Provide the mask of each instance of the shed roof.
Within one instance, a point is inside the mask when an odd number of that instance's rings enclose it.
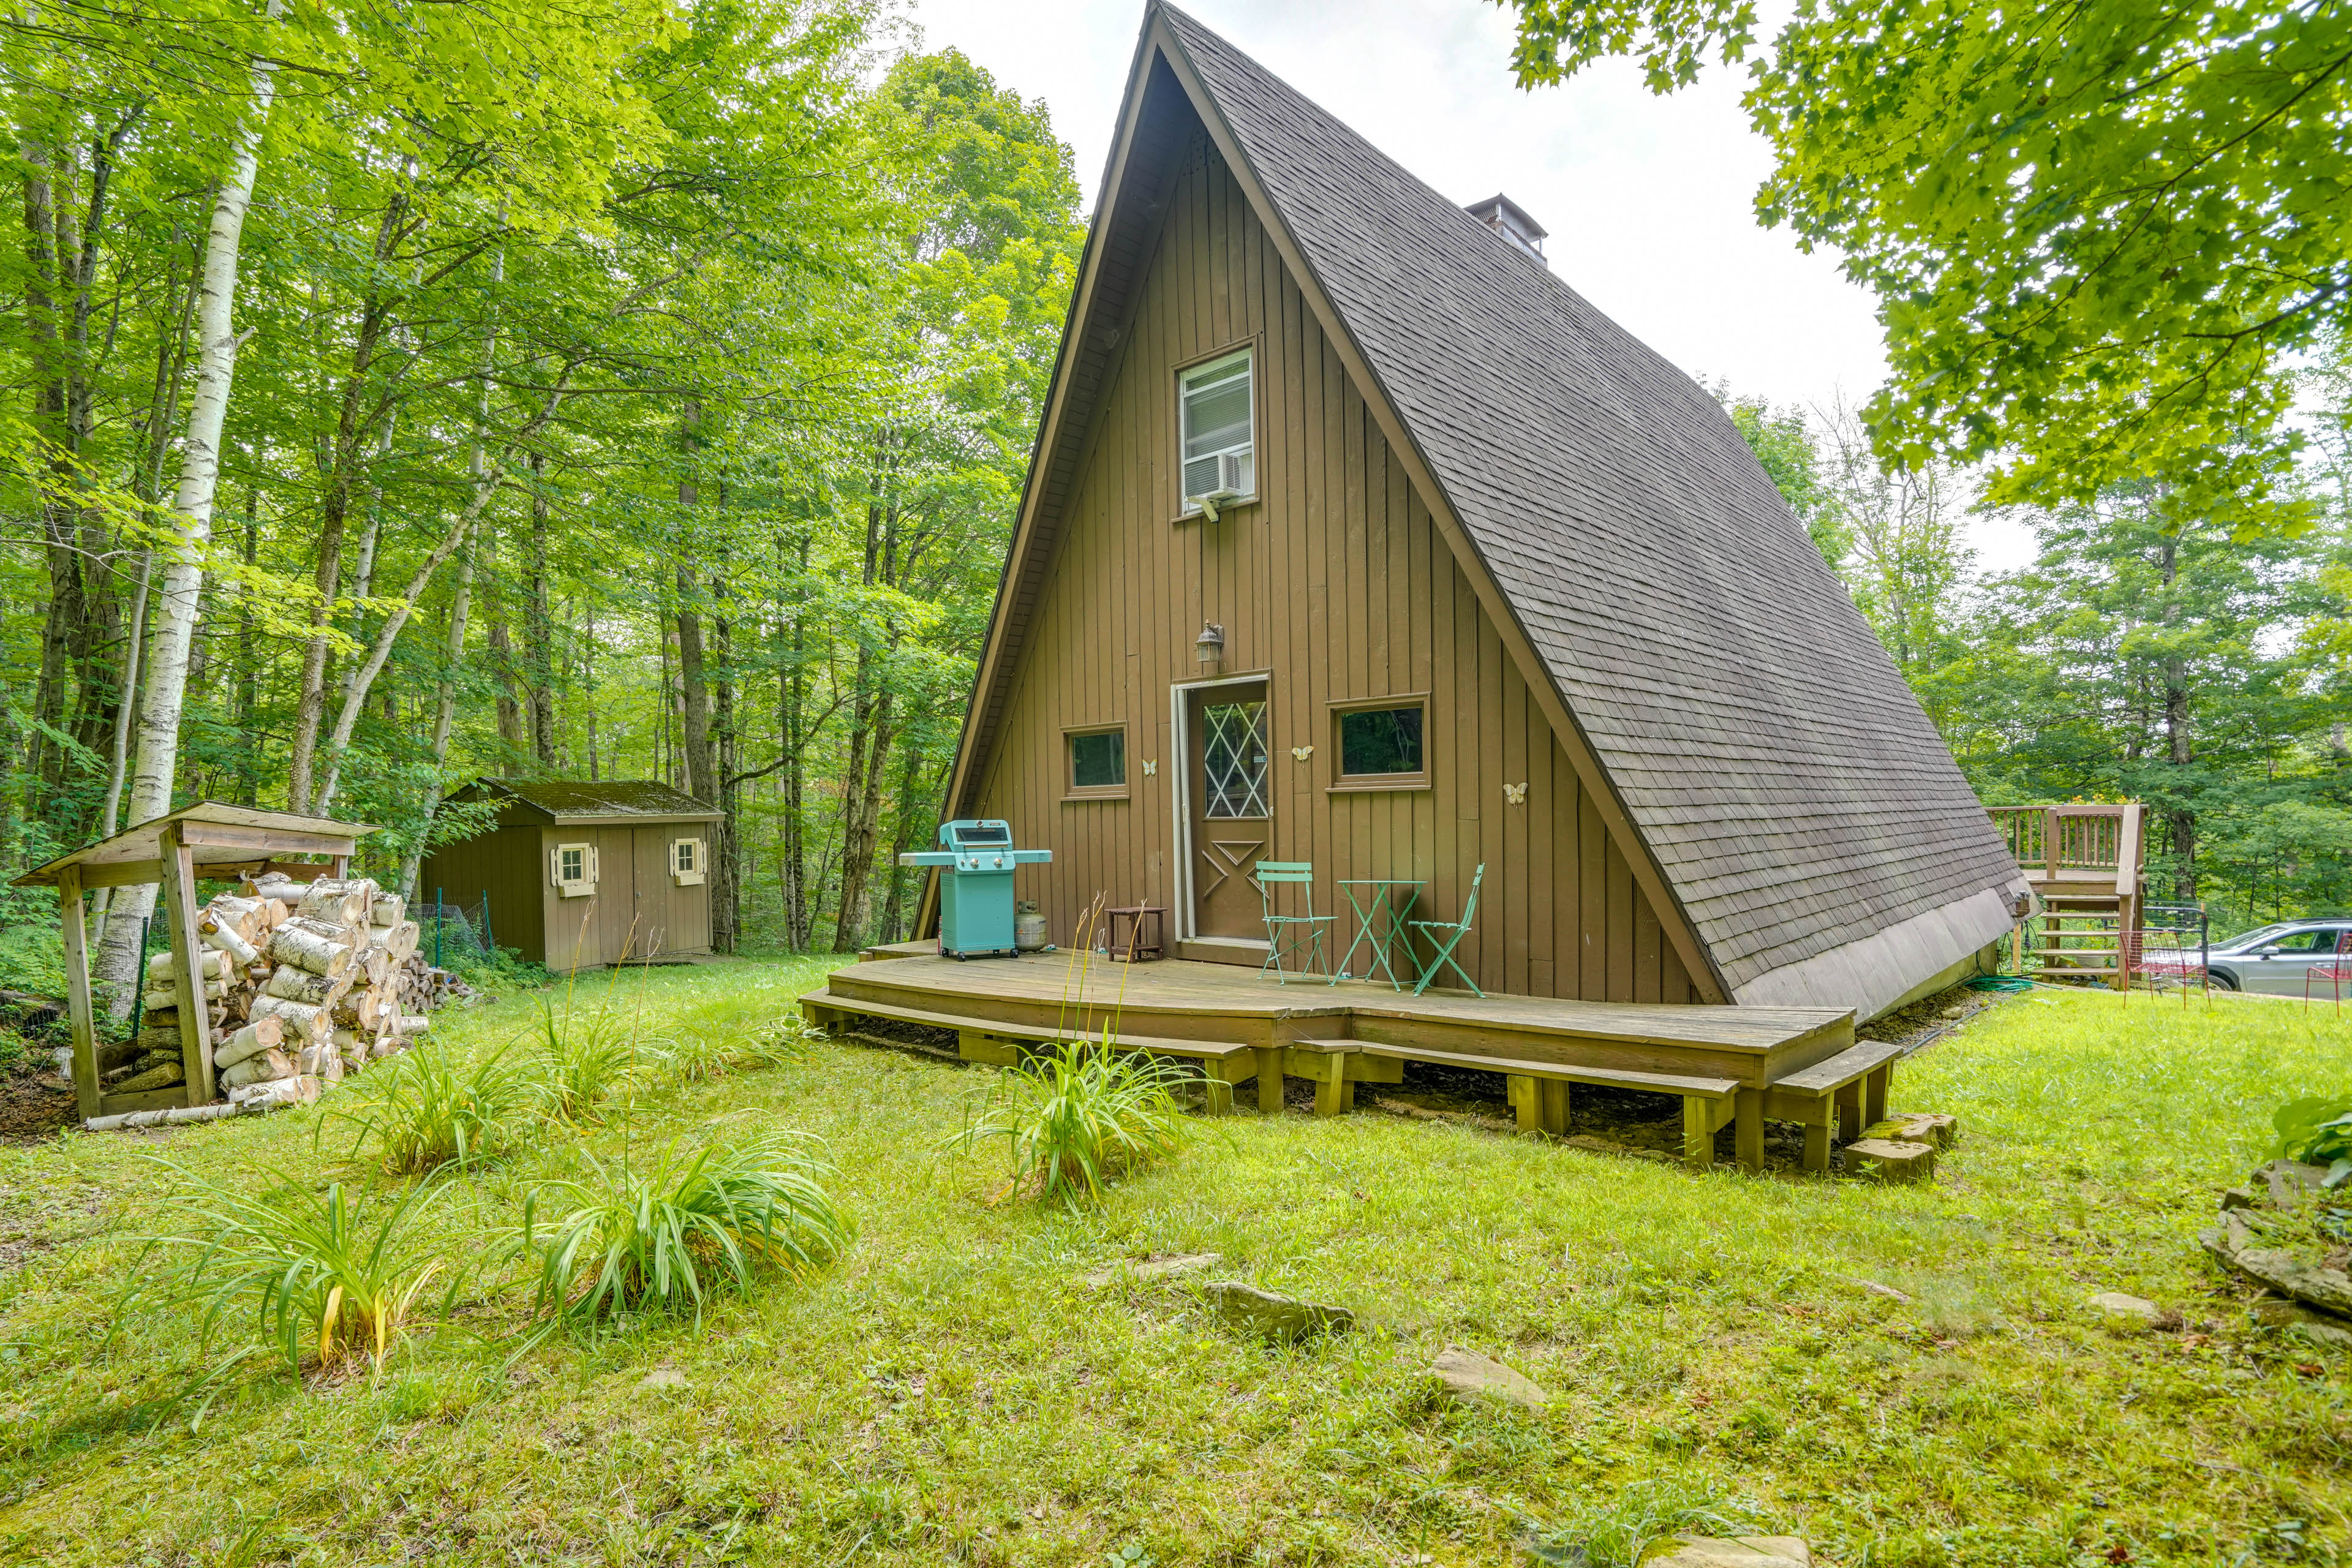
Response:
[[[575,825],[632,821],[719,820],[725,814],[671,785],[656,781],[514,781],[485,778],[476,780],[452,798],[476,794],[503,796],[533,809],[555,822]]]
[[[1057,373],[1056,399],[1033,463],[1021,554],[1010,565],[991,635],[1011,647],[1043,582],[1063,505],[1114,356],[1126,300],[1148,258],[1164,162],[1199,122],[1236,155],[1244,182],[1366,370],[1368,402],[1386,404],[1433,487],[1432,512],[1458,521],[1465,569],[1492,584],[1504,619],[1553,692],[1610,799],[1727,992],[1967,901],[1982,906],[1944,944],[1977,945],[2021,875],[1937,733],[1864,618],[1721,408],[1701,386],[1601,313],[1547,269],[1206,27],[1159,0],[1147,7],[1126,113]],[[1011,659],[992,647],[959,765],[967,788],[1011,689]]]
[[[373,826],[240,806],[205,800],[150,820],[63,856],[15,879],[17,886],[55,886],[67,867],[81,868],[86,886],[118,885],[153,879],[144,869],[160,859],[162,836],[166,828],[178,824],[197,869],[249,865],[278,853],[351,854],[357,838],[377,830]]]

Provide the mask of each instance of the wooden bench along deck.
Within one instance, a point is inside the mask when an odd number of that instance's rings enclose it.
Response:
[[[1286,1076],[1315,1082],[1317,1115],[1338,1114],[1351,1105],[1355,1082],[1400,1083],[1407,1061],[1499,1073],[1521,1128],[1565,1134],[1574,1084],[1675,1095],[1683,1104],[1685,1161],[1696,1169],[1711,1164],[1717,1132],[1733,1124],[1740,1163],[1760,1169],[1767,1119],[1804,1125],[1806,1168],[1826,1169],[1833,1128],[1848,1138],[1883,1112],[1896,1047],[1854,1041],[1852,1014],[1823,1008],[1760,1008],[1597,1003],[1433,991],[1418,997],[1352,981],[1333,988],[1285,988],[1233,966],[1171,961],[1126,967],[1076,953],[961,964],[901,947],[872,951],[803,1000],[811,1020],[837,1027],[860,1016],[952,1031],[962,1059],[1006,1065],[1059,1038],[1108,1037],[1113,1047],[1202,1061],[1214,1112],[1230,1110],[1234,1088],[1255,1079],[1262,1111],[1280,1110]]]
[[[1055,1029],[995,1022],[982,1024],[950,1015],[861,1000],[846,1000],[824,990],[800,998],[803,1015],[814,1023],[832,1025],[851,1015],[877,1017],[953,1032],[958,1037],[958,1055],[966,1061],[992,1066],[1014,1066],[1024,1058],[1023,1045],[1051,1045],[1069,1036]],[[1111,1048],[1201,1060],[1208,1081],[1208,1109],[1211,1114],[1226,1114],[1233,1109],[1233,1089],[1257,1076],[1256,1051],[1245,1045],[1115,1033],[1106,1037]],[[1099,1031],[1089,1039],[1106,1039]]]

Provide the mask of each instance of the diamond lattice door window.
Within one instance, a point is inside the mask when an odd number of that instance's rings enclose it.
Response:
[[[1205,816],[1211,818],[1263,818],[1268,816],[1268,750],[1265,701],[1206,704],[1202,707]]]

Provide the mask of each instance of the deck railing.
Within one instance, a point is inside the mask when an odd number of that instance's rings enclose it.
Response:
[[[1989,813],[2021,868],[2047,881],[2103,879],[2101,872],[2112,877],[2119,893],[2136,892],[2144,858],[2144,809],[2139,802],[1992,807]]]

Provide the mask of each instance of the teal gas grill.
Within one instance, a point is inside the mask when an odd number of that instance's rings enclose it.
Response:
[[[943,823],[939,830],[941,850],[902,854],[898,859],[901,867],[940,867],[940,952],[953,959],[1016,955],[1013,870],[1019,865],[1051,863],[1052,851],[1013,849],[1008,823],[1001,820],[968,819]]]

